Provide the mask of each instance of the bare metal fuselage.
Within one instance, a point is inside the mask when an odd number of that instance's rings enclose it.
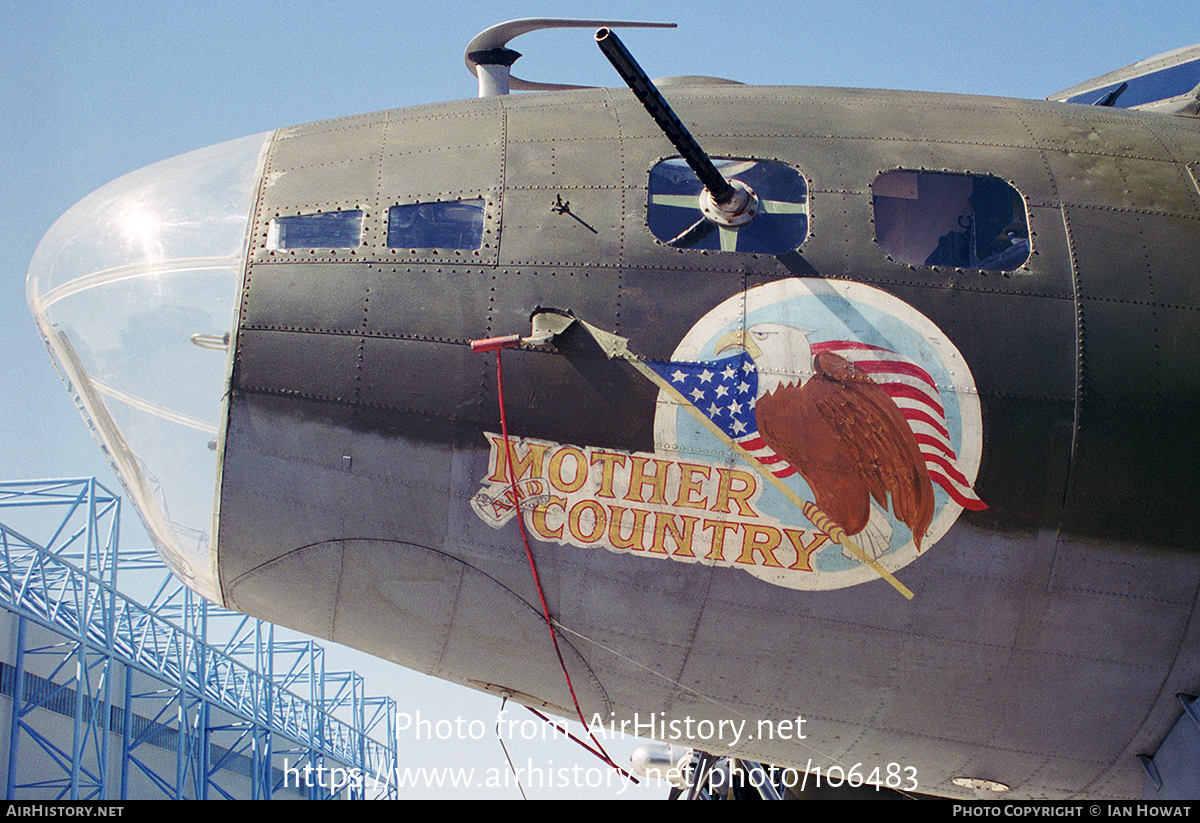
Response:
[[[915,596],[906,600],[883,580],[815,591],[777,585],[729,565],[570,545],[543,510],[532,545],[565,656],[587,717],[747,721],[754,740],[696,740],[697,746],[778,764],[916,766],[921,791],[954,795],[956,775],[1000,780],[1014,796],[1139,795],[1143,777],[1135,756],[1155,750],[1179,712],[1175,694],[1197,686],[1200,143],[1196,120],[1039,102],[837,89],[678,87],[670,100],[712,156],[772,160],[797,168],[808,183],[809,236],[796,251],[775,255],[668,248],[647,230],[647,171],[673,152],[626,92],[603,90],[470,100],[282,128],[272,137],[256,197],[221,444],[215,569],[227,605],[441,677],[526,701],[569,708],[514,520],[490,525],[471,508],[483,482],[497,471],[492,434],[499,430],[494,360],[471,352],[469,339],[528,331],[530,311],[554,306],[628,340],[640,357],[669,360],[688,332],[719,303],[783,280],[856,282],[898,299],[935,324],[960,354],[974,381],[983,438],[974,489],[987,509],[963,512],[935,544],[894,574]],[[875,237],[871,183],[893,169],[992,176],[1021,193],[1032,255],[1011,273],[901,263]],[[657,390],[617,365],[540,349],[504,355],[509,424],[515,437],[612,455],[663,454],[655,437]],[[393,204],[482,199],[486,210],[479,249],[411,249],[386,244],[388,208]],[[347,249],[271,248],[272,219],[293,214],[361,210],[362,245]],[[805,740],[754,733],[757,722],[805,717]],[[709,505],[694,528],[709,541],[724,515]]]

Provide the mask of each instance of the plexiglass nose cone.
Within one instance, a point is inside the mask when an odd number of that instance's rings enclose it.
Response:
[[[35,252],[27,278],[27,300],[63,376],[147,526],[163,559],[191,588],[220,603],[213,534],[230,364],[230,339],[235,332],[238,297],[244,271],[250,219],[270,132],[202,149],[140,169],[111,182],[76,204],[49,229]]]

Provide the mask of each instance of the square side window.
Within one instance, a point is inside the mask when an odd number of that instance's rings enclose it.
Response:
[[[484,200],[476,200],[424,203],[392,206],[388,211],[387,242],[388,247],[403,248],[479,249],[482,245],[484,218]]]
[[[361,242],[363,215],[361,209],[348,211],[326,212],[279,217],[272,220],[269,227],[267,247],[274,249],[318,248],[351,248],[359,246]]]

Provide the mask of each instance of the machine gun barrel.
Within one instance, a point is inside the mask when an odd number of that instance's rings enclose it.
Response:
[[[594,36],[601,50],[702,183],[716,203],[723,205],[734,199],[738,194],[716,167],[627,49],[614,32],[607,28],[599,28]]]

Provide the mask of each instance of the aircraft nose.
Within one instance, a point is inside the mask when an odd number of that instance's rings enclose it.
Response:
[[[141,515],[167,565],[199,593],[220,602],[213,543],[214,499],[223,443],[224,405],[230,370],[229,339],[235,328],[252,209],[270,132],[206,148],[143,168],[109,183],[72,207],[49,229],[36,250],[27,277],[27,300],[64,380]]]

